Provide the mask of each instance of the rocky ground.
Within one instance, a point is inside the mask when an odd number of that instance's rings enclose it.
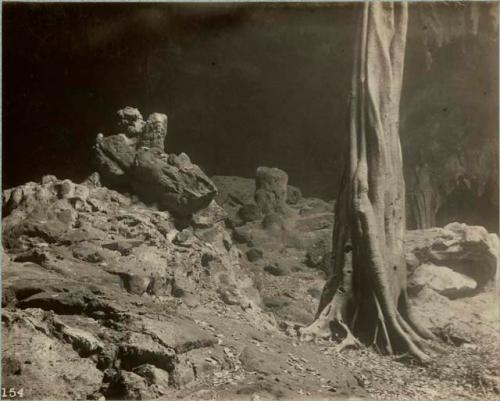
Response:
[[[418,366],[404,355],[383,357],[370,348],[354,349],[337,354],[334,341],[300,342],[295,330],[313,321],[331,255],[331,237],[334,203],[302,196],[299,189],[288,185],[286,173],[274,168],[259,167],[255,179],[221,176],[209,178],[184,155],[168,155],[161,150],[166,132],[166,116],[154,112],[145,122],[137,110],[128,108],[119,112],[122,134],[97,138],[94,150],[98,172],[80,185],[51,176],[3,192],[2,331],[2,387],[22,389],[25,399],[246,399],[250,400],[283,399],[499,399],[499,314],[497,282],[498,237],[481,228],[455,223],[443,228],[408,232],[406,242],[410,295],[419,315],[442,340],[443,351],[427,366]]]

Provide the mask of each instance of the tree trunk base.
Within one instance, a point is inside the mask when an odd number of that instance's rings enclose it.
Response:
[[[377,312],[376,319],[371,325],[371,335],[363,337],[372,339],[364,342],[368,346],[372,346],[379,354],[394,355],[398,352],[411,356],[423,364],[429,362],[434,352],[440,352],[444,350],[434,341],[438,339],[428,330],[424,328],[415,318],[406,300],[402,304],[401,312],[397,309],[394,316],[386,316],[383,311],[376,295],[372,291],[373,303]],[[356,305],[353,312],[347,313],[347,307],[352,298],[344,294],[336,294],[330,303],[323,310],[312,324],[299,330],[300,341],[313,342],[320,340],[332,340],[338,343],[334,351],[339,353],[348,348],[360,348],[364,345],[357,336],[356,325],[360,310],[360,305]]]

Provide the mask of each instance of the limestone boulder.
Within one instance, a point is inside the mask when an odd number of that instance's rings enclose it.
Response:
[[[178,156],[172,154],[168,155],[157,148],[143,148],[137,150],[135,161],[131,170],[130,183],[134,192],[144,201],[157,204],[161,208],[180,216],[188,216],[208,206],[217,194],[217,189],[214,184],[203,172],[199,167],[191,162],[188,156],[183,153]]]
[[[217,194],[217,189],[213,183],[185,154],[177,155],[164,153],[164,143],[167,133],[167,115],[160,113],[152,113],[145,123],[139,111],[135,108],[127,107],[118,111],[119,121],[118,125],[125,133],[107,136],[98,133],[93,150],[93,160],[99,176],[99,182],[96,186],[92,180],[85,181],[89,186],[96,187],[100,185],[123,192],[134,193],[142,202],[154,204],[179,216],[189,216],[198,211],[207,207]]]
[[[427,287],[446,297],[453,299],[466,296],[473,294],[476,288],[477,284],[472,278],[456,272],[447,267],[435,265],[431,263],[427,263],[418,267],[413,274],[408,284],[408,288],[411,293],[416,294],[425,287]]]
[[[494,283],[498,278],[499,239],[496,234],[488,233],[485,228],[478,226],[470,226],[458,223],[452,223],[443,228],[436,228],[421,230],[408,230],[405,241],[406,257],[411,275],[414,267],[427,263],[431,263],[449,268],[458,273],[466,275],[476,281],[478,290]]]

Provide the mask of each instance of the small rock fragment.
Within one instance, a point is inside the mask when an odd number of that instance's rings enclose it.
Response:
[[[264,271],[265,271],[272,275],[277,276],[284,276],[288,273],[287,269],[282,266],[276,264],[274,265],[268,265],[264,267]]]
[[[263,217],[262,216],[260,209],[257,205],[253,204],[244,204],[238,211],[238,216],[245,223],[259,220]]]
[[[251,248],[246,252],[246,256],[247,258],[250,262],[254,262],[262,258],[263,256],[263,252],[261,249],[255,248]]]

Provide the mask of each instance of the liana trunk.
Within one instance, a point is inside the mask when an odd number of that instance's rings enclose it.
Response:
[[[359,344],[359,340],[372,344],[382,352],[391,353],[398,351],[408,352],[423,361],[429,358],[425,352],[426,340],[434,336],[416,322],[411,312],[406,290],[406,267],[404,255],[405,215],[405,190],[399,132],[399,108],[402,84],[408,13],[406,3],[389,3],[371,2],[364,5],[356,44],[351,96],[349,138],[349,154],[336,207],[336,216],[333,240],[334,259],[322,296],[315,322],[300,333],[304,339],[319,337],[343,337],[340,348]]]

